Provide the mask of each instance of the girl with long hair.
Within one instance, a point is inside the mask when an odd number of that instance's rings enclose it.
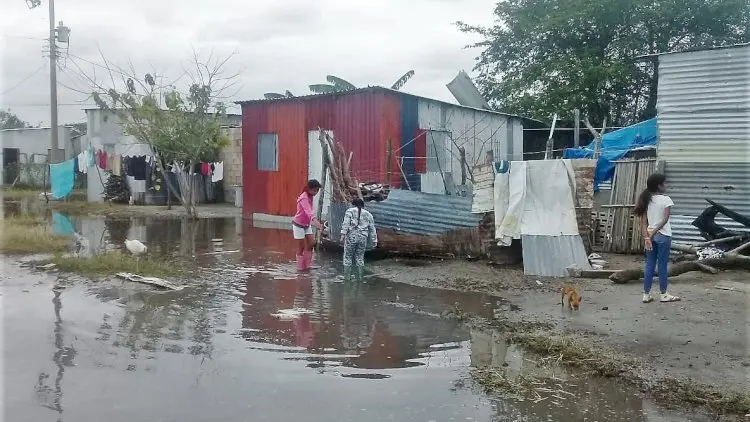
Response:
[[[307,183],[300,195],[297,198],[297,209],[292,224],[293,235],[298,244],[296,259],[297,267],[297,271],[306,271],[312,268],[312,259],[314,243],[312,225],[318,229],[322,229],[322,223],[315,216],[313,210],[313,199],[318,193],[321,187],[320,182],[314,179],[310,179]]]
[[[362,282],[364,269],[364,255],[369,243],[374,247],[377,243],[377,234],[372,214],[368,211],[364,209],[364,201],[359,198],[352,200],[353,206],[346,211],[342,227],[341,236],[341,241],[344,245],[344,254],[343,258],[344,266],[344,274],[345,280],[349,279],[351,275],[352,265],[355,264],[357,273],[357,279]]]
[[[672,236],[671,225],[669,221],[672,207],[674,204],[671,198],[665,194],[666,190],[666,177],[662,174],[651,174],[647,180],[647,187],[639,196],[634,212],[636,216],[640,218],[640,225],[646,251],[646,258],[644,278],[643,303],[652,303],[651,289],[655,272],[658,271],[661,302],[674,302],[681,299],[668,293],[668,266]]]

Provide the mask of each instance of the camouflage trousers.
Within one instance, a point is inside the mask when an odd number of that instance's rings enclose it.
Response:
[[[367,245],[367,234],[355,230],[350,232],[345,236],[344,245],[343,265],[347,267],[354,265],[361,267],[365,266],[364,256]]]

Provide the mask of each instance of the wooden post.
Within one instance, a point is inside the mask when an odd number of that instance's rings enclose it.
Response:
[[[466,183],[467,177],[466,168],[467,170],[466,153],[464,146],[460,147],[459,148],[460,159],[461,165],[461,185],[465,185]]]
[[[321,186],[318,201],[318,208],[316,212],[316,217],[322,225],[322,213],[324,204],[325,192],[327,181],[327,176],[329,169],[329,163],[327,149],[327,143],[324,137],[324,133],[322,129],[318,127],[319,133],[319,139],[322,149],[322,167]],[[315,237],[315,246],[318,247],[321,245],[321,241],[323,228],[316,230]]]
[[[593,127],[587,117],[584,121],[584,123],[589,131],[595,138],[594,147],[594,159],[598,160],[600,153],[601,142],[602,136],[606,129],[606,124],[607,120],[605,116],[603,121],[603,125],[601,131],[602,132],[597,132]]]
[[[387,144],[387,150],[386,173],[386,184],[390,187],[392,180],[392,162],[393,156],[392,143],[391,139],[388,139]]]
[[[397,162],[399,163],[399,168],[402,176],[407,186],[407,190],[411,190],[411,188],[409,182],[403,169],[402,164],[401,162]],[[400,159],[403,160],[403,158]]]
[[[578,148],[580,145],[580,111],[579,109],[575,109],[574,114],[575,121],[574,128],[574,147]]]

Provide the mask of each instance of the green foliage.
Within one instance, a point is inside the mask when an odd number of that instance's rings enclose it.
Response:
[[[746,0],[671,0],[655,2],[651,0],[505,0],[497,3],[494,13],[497,23],[491,27],[481,27],[458,23],[460,31],[481,35],[485,39],[471,46],[482,49],[475,69],[479,71],[477,83],[484,95],[492,104],[510,112],[546,120],[554,113],[567,113],[578,107],[597,125],[606,117],[617,126],[655,116],[657,77],[654,58],[640,59],[636,57],[662,52],[731,44],[748,41],[750,5]]]
[[[356,89],[356,86],[347,81],[340,78],[332,75],[328,75],[326,79],[330,83],[335,87],[337,91],[341,91],[352,90]]]
[[[407,72],[400,78],[391,86],[391,89],[396,90],[400,90],[406,83],[406,82],[414,76],[415,72],[414,70],[411,70]]]
[[[0,129],[14,129],[30,127],[28,123],[22,120],[16,115],[9,110],[0,110]]]

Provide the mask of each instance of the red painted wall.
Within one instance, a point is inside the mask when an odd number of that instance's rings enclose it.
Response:
[[[351,167],[353,175],[361,182],[369,181],[386,182],[387,141],[391,139],[394,152],[392,163],[393,185],[398,183],[398,149],[400,137],[400,123],[399,100],[396,94],[374,90],[353,93],[243,104],[243,212],[247,217],[256,212],[277,215],[293,215],[296,208],[295,200],[307,180],[308,170],[308,131],[321,128],[333,131],[336,140],[342,142],[347,152],[353,152]],[[257,138],[259,133],[278,133],[279,171],[266,172],[257,170]]]

